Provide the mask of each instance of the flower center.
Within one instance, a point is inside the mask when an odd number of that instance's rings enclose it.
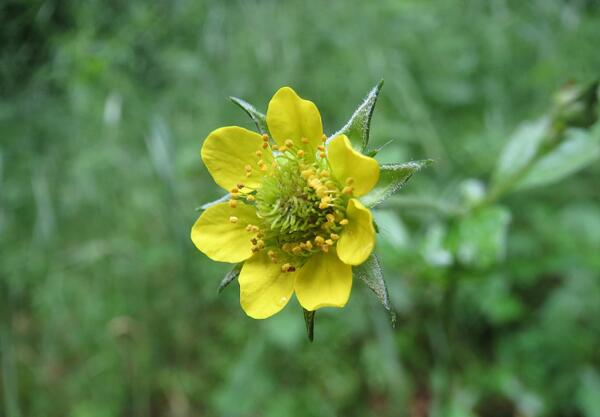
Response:
[[[316,157],[312,157],[313,152],[304,151],[307,147],[297,147],[292,140],[287,139],[284,146],[273,145],[274,161],[268,170],[259,150],[256,154],[259,160],[257,166],[264,171],[268,171],[262,180],[260,189],[250,191],[241,184],[233,190],[231,204],[235,208],[237,198],[245,198],[247,202],[255,205],[260,224],[254,225],[247,225],[246,230],[252,235],[253,253],[265,250],[273,262],[282,264],[282,272],[291,272],[302,265],[310,255],[321,252],[327,252],[334,247],[342,229],[349,222],[346,218],[346,207],[352,191],[352,179],[343,185],[332,177],[324,146],[319,146]],[[265,134],[263,148],[269,152],[268,138]],[[308,141],[303,139],[303,144],[307,145]],[[251,172],[247,165],[245,172]]]

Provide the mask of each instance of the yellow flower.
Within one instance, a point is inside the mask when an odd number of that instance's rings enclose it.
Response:
[[[251,317],[259,319],[266,318],[280,311],[295,293],[302,307],[311,312],[322,307],[343,307],[347,302],[352,288],[352,266],[361,264],[369,257],[375,245],[375,232],[371,212],[356,198],[366,194],[378,183],[380,167],[375,160],[354,150],[345,134],[328,140],[324,134],[320,114],[315,104],[299,97],[293,89],[284,87],[277,91],[269,103],[266,120],[271,137],[233,126],[220,128],[210,133],[203,144],[200,156],[216,183],[230,193],[231,201],[214,205],[205,210],[192,227],[191,238],[197,248],[215,261],[234,263],[244,262],[239,277],[241,307]]]

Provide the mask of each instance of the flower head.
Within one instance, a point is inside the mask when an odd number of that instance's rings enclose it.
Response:
[[[375,243],[375,232],[371,212],[356,198],[366,194],[378,183],[380,167],[375,160],[353,149],[348,138],[342,134],[328,139],[324,134],[320,114],[314,103],[301,98],[290,87],[283,87],[271,98],[265,118],[270,135],[262,135],[240,127],[224,127],[211,132],[206,139],[201,150],[202,159],[216,183],[230,193],[230,200],[211,206],[202,213],[192,228],[191,237],[197,248],[213,260],[234,263],[244,262],[239,277],[241,307],[252,318],[266,318],[280,311],[295,292],[300,303],[306,310],[313,311],[322,307],[343,307],[348,300],[352,285],[352,266],[361,264],[370,256]]]

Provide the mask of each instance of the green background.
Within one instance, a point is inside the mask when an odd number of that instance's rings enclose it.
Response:
[[[596,162],[559,182],[502,197],[501,215],[468,220],[452,235],[459,218],[452,208],[485,186],[510,135],[521,122],[537,118],[551,107],[554,93],[567,81],[589,82],[600,74],[600,6],[595,0],[281,1],[6,1],[0,3],[0,415],[8,417],[43,416],[101,417],[116,416],[390,416],[488,417],[521,416],[600,417],[600,165]],[[382,260],[399,325],[392,330],[386,312],[362,282],[356,280],[348,307],[317,312],[314,344],[307,341],[300,305],[294,299],[281,314],[265,321],[254,321],[241,312],[236,282],[218,296],[217,287],[228,266],[210,261],[193,247],[188,236],[200,205],[221,195],[198,157],[202,141],[211,130],[226,125],[253,127],[246,115],[226,98],[231,94],[246,99],[263,112],[273,92],[287,84],[319,106],[327,134],[336,131],[380,78],[386,79],[372,123],[371,140],[376,145],[394,139],[377,157],[383,162],[431,158],[436,160],[376,213],[381,231],[376,249]]]

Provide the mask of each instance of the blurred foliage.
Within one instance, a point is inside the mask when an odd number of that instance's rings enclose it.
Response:
[[[600,6],[596,0],[476,0],[288,1],[76,1],[4,0],[0,12],[0,416],[116,416],[432,416],[436,417],[507,416],[596,417],[600,415],[600,209],[598,149],[597,98],[589,83],[600,74]],[[392,330],[386,311],[373,300],[367,286],[357,279],[349,306],[342,310],[326,310],[316,315],[315,342],[309,345],[298,303],[266,322],[244,317],[234,285],[217,294],[217,286],[229,267],[211,262],[193,248],[188,236],[197,205],[220,196],[198,156],[203,137],[214,128],[229,124],[254,125],[226,96],[242,97],[264,111],[270,95],[281,85],[290,85],[319,105],[328,134],[342,126],[366,91],[382,77],[386,80],[370,129],[373,147],[394,140],[376,156],[382,163],[430,158],[436,161],[375,213],[380,229],[377,251],[386,273],[391,304],[398,314],[398,327]]]

